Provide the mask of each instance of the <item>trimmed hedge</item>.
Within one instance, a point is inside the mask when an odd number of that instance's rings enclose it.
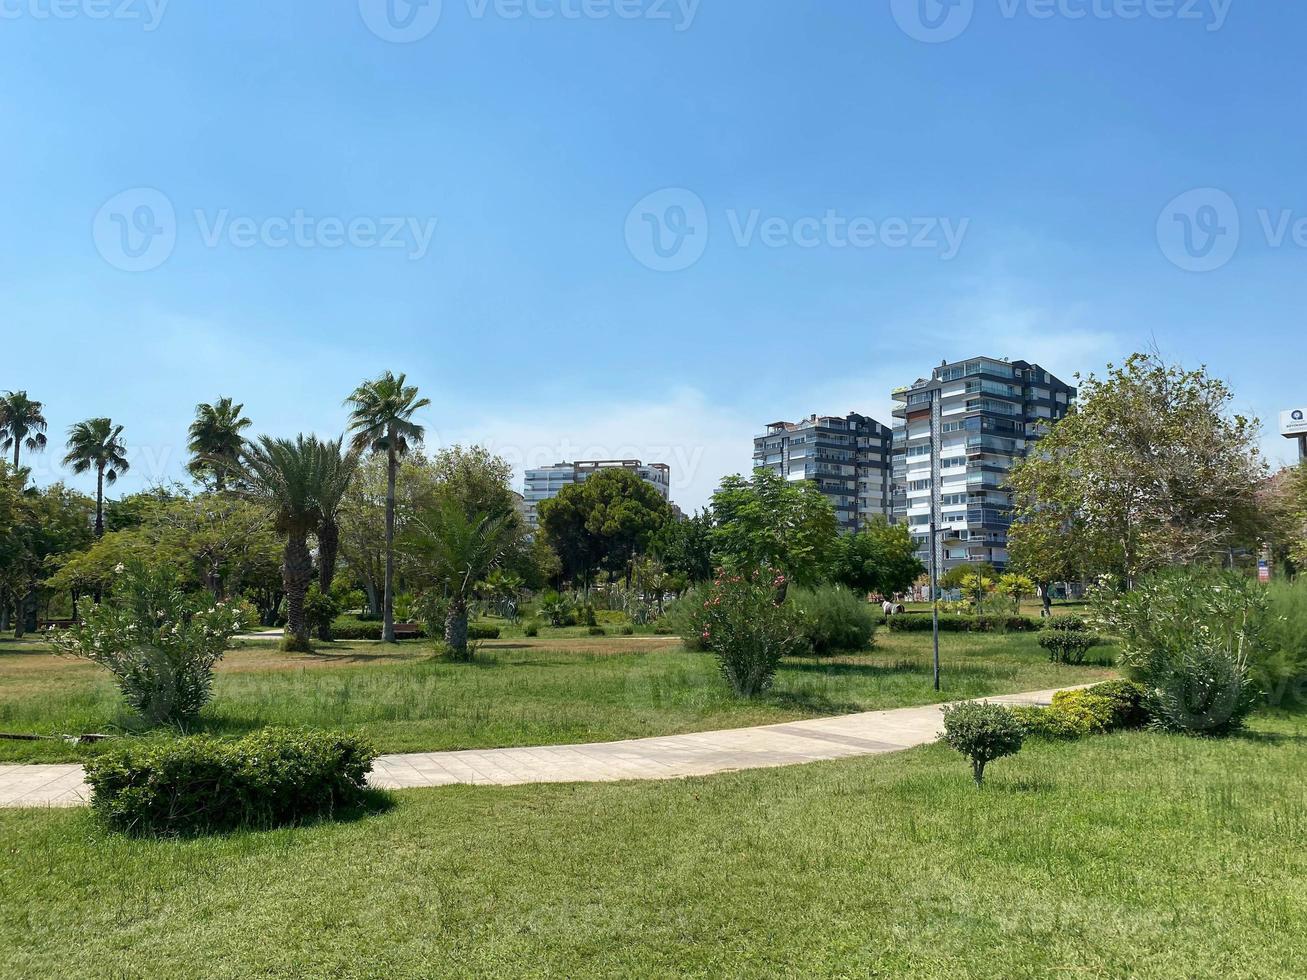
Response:
[[[92,790],[92,808],[114,829],[134,835],[177,835],[219,832],[243,828],[260,829],[308,821],[358,806],[365,799],[366,779],[376,753],[366,742],[354,737],[318,731],[266,729],[234,742],[199,736],[125,746],[86,762],[86,778]]]
[[[1030,737],[1050,739],[1073,739],[1125,728],[1141,728],[1149,722],[1149,714],[1145,704],[1146,693],[1142,687],[1125,680],[1104,682],[1087,689],[1057,692],[1049,707],[1019,707],[1012,709]]]
[[[379,621],[363,620],[352,617],[340,617],[332,622],[332,635],[335,640],[381,640],[383,624]],[[421,639],[426,637],[426,629],[419,628],[415,638]]]
[[[941,632],[1039,632],[1042,621],[1030,617],[1018,616],[966,616],[951,614],[939,615],[939,627]],[[904,614],[889,617],[888,624],[891,632],[930,632],[932,628],[932,617],[928,614]]]
[[[470,624],[468,633],[469,639],[474,641],[493,640],[499,639],[501,635],[501,630],[496,627],[473,624]]]

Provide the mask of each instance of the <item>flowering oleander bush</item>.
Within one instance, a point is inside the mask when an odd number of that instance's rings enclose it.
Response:
[[[1238,573],[1199,568],[1173,568],[1147,576],[1130,592],[1104,587],[1095,594],[1096,609],[1109,630],[1121,638],[1122,662],[1129,677],[1148,689],[1147,705],[1154,725],[1174,731],[1218,735],[1237,729],[1256,703],[1258,692],[1250,662],[1263,654],[1262,627],[1268,602],[1264,588]]]
[[[748,573],[720,573],[711,585],[699,591],[702,596],[702,613],[699,617],[699,642],[716,656],[723,674],[738,697],[754,697],[770,688],[781,659],[804,648],[802,625],[793,608],[785,604],[787,585],[786,577],[775,569],[767,568]]]
[[[173,570],[136,563],[120,567],[112,592],[78,624],[54,636],[54,642],[63,652],[95,662],[111,672],[128,705],[149,723],[184,726],[195,718],[210,698],[214,666],[226,650],[229,639],[241,629],[240,608],[183,591]]]

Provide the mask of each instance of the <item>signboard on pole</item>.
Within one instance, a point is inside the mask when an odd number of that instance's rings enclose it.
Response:
[[[1260,560],[1258,564],[1258,573],[1259,581],[1263,583],[1269,582],[1271,578],[1271,569],[1267,560]]]
[[[1281,413],[1281,434],[1287,438],[1299,438],[1307,435],[1307,408],[1301,408],[1287,411]]]

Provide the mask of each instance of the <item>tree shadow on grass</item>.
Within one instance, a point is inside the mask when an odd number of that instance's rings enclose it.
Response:
[[[820,715],[833,715],[857,713],[864,710],[863,705],[853,701],[837,700],[825,695],[814,692],[802,691],[773,691],[768,694],[768,700],[778,707],[791,710]]]
[[[882,663],[852,663],[833,660],[803,659],[805,660],[786,660],[781,668],[785,671],[802,674],[814,674],[827,677],[869,677],[908,676],[929,674],[932,669],[930,665],[923,662],[898,661],[892,664]]]

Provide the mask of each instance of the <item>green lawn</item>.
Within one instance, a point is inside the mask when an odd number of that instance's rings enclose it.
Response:
[[[181,842],[136,841],[108,836],[86,811],[0,811],[0,976],[250,977],[610,976],[1215,977],[1301,977],[1307,909],[1307,717],[1261,715],[1248,735],[1221,741],[1129,732],[1066,744],[1031,744],[1020,756],[993,764],[986,790],[977,792],[961,759],[939,745],[890,756],[662,783],[427,790],[397,794],[393,810],[353,822]]]
[[[268,725],[300,725],[365,732],[383,752],[600,741],[738,726],[1076,684],[1110,677],[1107,666],[1061,667],[1050,664],[1033,636],[946,634],[942,639],[944,690],[938,697],[931,688],[929,635],[878,633],[876,650],[864,655],[786,662],[771,693],[754,703],[732,698],[710,655],[684,652],[674,640],[658,637],[515,640],[485,645],[474,665],[461,665],[431,659],[421,644],[386,647],[373,643],[341,643],[312,656],[280,654],[271,642],[248,641],[225,658],[216,681],[214,699],[203,715],[200,730],[234,736]],[[94,665],[52,657],[40,644],[0,642],[0,732],[50,734],[117,733],[134,727],[107,675]],[[0,761],[74,761],[107,745],[76,747],[60,741],[23,742],[0,739]],[[1097,657],[1111,657],[1111,647],[1094,652]]]

